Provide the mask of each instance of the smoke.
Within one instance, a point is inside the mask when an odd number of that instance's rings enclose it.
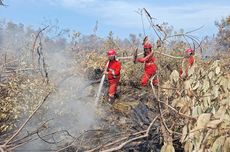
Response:
[[[61,50],[54,53],[47,54],[47,63],[49,66],[49,73],[51,81],[55,83],[56,87],[56,91],[55,92],[47,103],[48,103],[48,108],[53,114],[57,119],[58,126],[65,126],[65,128],[72,131],[76,133],[81,131],[90,129],[97,121],[97,114],[96,116],[97,109],[94,105],[93,100],[94,99],[91,95],[92,87],[86,87],[90,82],[86,79],[85,79],[83,75],[80,75],[81,68],[74,59],[68,54],[66,50]]]
[[[69,132],[72,136],[77,137],[86,130],[92,129],[97,126],[100,118],[98,114],[99,109],[95,107],[94,100],[93,96],[91,95],[92,87],[88,86],[89,82],[82,74],[81,66],[79,64],[73,57],[70,53],[68,45],[63,48],[48,42],[44,42],[43,49],[44,54],[50,82],[55,86],[55,92],[51,94],[50,98],[47,100],[42,109],[33,119],[28,130],[32,130],[42,122],[52,119],[48,124],[48,130],[41,134],[45,135],[56,131],[65,130]],[[28,144],[20,149],[27,150],[34,150],[34,148],[42,150],[48,147],[52,148],[56,148],[56,144],[55,146],[48,144],[41,140],[36,141],[31,144]],[[57,144],[62,145],[74,139],[62,132],[55,135],[55,137],[50,136],[45,139],[51,141],[63,141]]]
[[[47,121],[47,129],[40,134],[41,137],[57,131],[54,135],[45,137],[41,139],[30,142],[19,148],[15,151],[38,151],[50,149],[57,149],[57,145],[63,145],[73,140],[74,139],[70,136],[78,137],[83,131],[96,128],[100,121],[99,109],[94,105],[94,98],[91,92],[94,91],[89,82],[82,73],[82,68],[70,50],[71,46],[64,38],[53,40],[47,37],[43,34],[41,38],[42,49],[41,50],[43,54],[50,84],[54,87],[54,91],[51,94],[48,99],[42,107],[34,116],[23,131],[18,137],[22,137],[35,130],[45,122]],[[0,52],[14,55],[21,60],[31,62],[31,51],[36,32],[29,28],[25,29],[23,25],[20,26],[13,23],[8,23],[0,30],[1,36],[0,41],[1,47]],[[25,111],[25,116],[29,112]],[[25,118],[20,122],[24,122]],[[72,136],[67,135],[67,131],[70,135]],[[53,142],[56,144],[49,144]],[[36,63],[37,61],[37,55],[36,57]],[[31,74],[37,74],[36,72]],[[30,101],[32,104],[34,101]]]
[[[98,126],[100,121],[100,117],[98,114],[99,109],[97,109],[92,101],[94,101],[92,97],[89,97],[90,92],[92,87],[85,88],[87,81],[83,78],[74,76],[67,78],[67,79],[57,86],[55,93],[51,95],[49,99],[43,106],[43,107],[36,115],[28,125],[26,129],[27,131],[31,132],[48,120],[51,120],[47,123],[48,128],[43,132],[41,132],[41,136],[47,135],[54,132],[64,130],[68,131],[72,136],[77,137],[86,130],[93,129]],[[74,139],[67,135],[66,132],[59,132],[52,136],[48,136],[44,138],[46,141],[53,142],[57,142],[57,144],[49,144],[40,139],[34,142],[29,143],[17,150],[30,151],[39,151],[49,149],[49,150],[54,149],[58,149],[56,145],[62,146],[69,142],[72,142]]]

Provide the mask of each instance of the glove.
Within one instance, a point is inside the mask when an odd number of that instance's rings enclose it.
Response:
[[[158,39],[157,42],[157,48],[161,47],[161,40]]]

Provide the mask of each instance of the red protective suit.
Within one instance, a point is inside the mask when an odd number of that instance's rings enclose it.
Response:
[[[157,67],[155,63],[156,58],[149,52],[148,52],[146,57],[141,58],[137,58],[136,62],[137,61],[138,62],[145,63],[144,74],[142,76],[141,80],[141,84],[142,86],[146,86],[147,85],[150,78],[156,74]],[[156,77],[153,80],[153,85],[158,85],[158,81]]]
[[[186,71],[185,70],[186,74],[186,78],[188,75],[188,69],[193,65],[195,60],[194,57],[195,56],[190,56],[186,59],[187,61],[186,60],[187,64]],[[183,72],[182,68],[180,68],[180,78],[182,76]]]
[[[121,63],[119,61],[115,60],[110,60],[109,63],[107,70],[108,74],[109,89],[108,92],[109,96],[113,97],[115,94],[117,90],[117,87],[119,83],[120,77]]]

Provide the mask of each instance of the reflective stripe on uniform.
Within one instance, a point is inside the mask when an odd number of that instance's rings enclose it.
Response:
[[[113,78],[117,78],[118,76],[115,75],[115,70],[114,70],[110,68],[111,69],[107,69],[112,72]]]
[[[153,62],[149,62],[151,63],[144,63],[147,65],[152,65],[156,63]]]

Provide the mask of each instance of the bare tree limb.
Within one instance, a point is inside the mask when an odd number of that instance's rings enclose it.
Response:
[[[162,101],[159,100],[158,102],[165,104],[165,105],[178,114],[183,117],[186,118],[193,120],[197,120],[197,118],[186,115],[180,112],[171,106],[167,104]]]
[[[154,51],[154,53],[155,53],[166,56],[167,57],[177,59],[182,59],[185,57],[178,56],[174,56],[164,53],[163,53],[159,51]],[[133,59],[133,56],[128,56],[126,57],[119,57],[116,59],[120,60],[124,60]],[[139,53],[139,54],[136,55],[138,56],[143,55],[143,53]]]
[[[190,34],[191,33],[199,30],[203,28],[204,26],[203,24],[202,26],[190,31],[184,33],[180,33],[168,36],[167,39],[173,37],[181,36]]]
[[[5,5],[3,2],[3,0],[0,0],[0,5],[4,6],[8,6],[9,5]]]
[[[40,30],[37,34],[34,41],[32,48],[32,59],[33,65],[35,68],[34,61],[34,57],[35,47],[38,39],[41,33],[49,27],[50,26],[46,26],[46,27]]]

